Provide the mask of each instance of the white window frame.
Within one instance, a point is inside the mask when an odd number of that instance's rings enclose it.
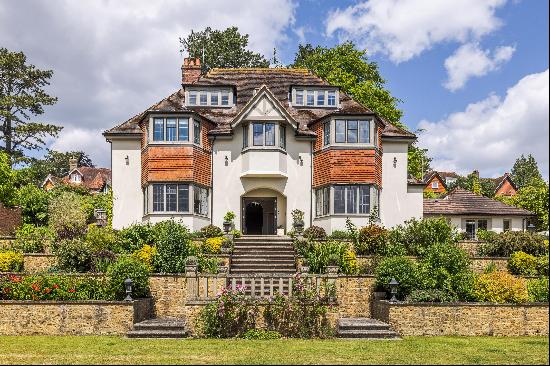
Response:
[[[209,217],[209,205],[210,189],[190,182],[151,182],[144,188],[144,196],[145,200],[144,205],[144,215],[164,215],[168,214],[173,215],[192,215],[204,217]],[[176,211],[167,211],[167,188],[166,190],[167,185],[176,185]],[[159,185],[163,186],[163,211],[154,211],[154,185]],[[205,214],[195,212],[195,205],[194,198],[195,190],[206,192],[206,201],[202,203],[202,209],[206,210]],[[180,197],[180,186],[187,186],[187,211],[179,211]]]
[[[218,87],[212,88],[207,87],[201,88],[195,87],[197,88],[186,88],[185,92],[185,96],[186,106],[199,107],[224,108],[230,108],[234,106],[234,94],[232,88],[222,88]],[[206,95],[206,104],[201,104],[200,95]],[[217,96],[217,104],[212,104],[212,97],[213,95]],[[227,104],[223,104],[222,101],[224,96],[227,96]],[[195,95],[195,103],[192,103],[191,99],[191,95]]]
[[[374,207],[380,207],[379,199],[380,197],[379,190],[377,186],[373,184],[339,184],[330,186],[330,215],[339,216],[352,216],[367,217],[371,215]],[[344,194],[344,212],[335,213],[335,191],[336,187],[345,187]],[[369,201],[368,205],[369,209],[367,213],[360,213],[360,191],[359,187],[369,187]],[[348,213],[348,187],[352,187],[351,191],[355,194],[354,200],[355,212]]]
[[[306,87],[293,87],[291,93],[291,106],[309,108],[328,108],[333,109],[339,107],[339,90],[337,89],[324,88]],[[335,97],[335,105],[328,105],[328,98],[330,92],[334,93]],[[298,103],[297,97],[296,96],[298,91],[301,91],[303,96],[302,99],[302,103]],[[313,104],[308,104],[308,95],[313,95]],[[319,95],[323,94],[323,104],[319,104]]]
[[[431,185],[431,188],[434,189],[438,189],[439,187],[439,183],[437,181],[433,181]]]
[[[371,147],[376,147],[378,143],[377,132],[378,134],[378,127],[375,120],[373,118],[355,117],[335,117],[325,123],[330,123],[330,133],[329,144],[324,143],[325,140],[323,136],[323,148],[331,145],[338,146]],[[360,138],[359,134],[360,128],[360,121],[369,121],[369,143],[359,142]],[[357,142],[348,142],[348,121],[358,121],[357,134]],[[344,126],[345,142],[336,142],[336,121],[345,121]],[[323,125],[323,134],[324,136],[324,124]]]
[[[75,172],[73,173],[72,173],[70,178],[72,183],[80,183],[82,182],[82,178],[81,175],[76,172]]]
[[[186,144],[203,145],[201,140],[199,137],[199,143],[194,143],[194,130],[193,126],[195,121],[200,121],[189,116],[173,115],[163,115],[161,116],[157,115],[150,117],[149,126],[147,136],[147,143],[150,144],[160,145],[179,144]],[[167,119],[176,119],[176,133],[175,140],[167,140]],[[154,140],[154,131],[155,121],[159,119],[163,119],[163,140]],[[180,140],[180,121],[184,121],[186,119],[188,124],[187,129],[188,135],[186,140]],[[202,125],[201,127],[201,134],[202,132]]]
[[[284,121],[262,120],[251,120],[243,124],[243,136],[242,149],[243,151],[248,150],[260,149],[285,151],[288,144],[286,133],[286,124]],[[265,125],[268,124],[274,124],[274,135],[275,141],[274,145],[266,145],[266,140]],[[261,124],[262,126],[262,145],[254,144],[254,125]],[[285,133],[284,140],[281,140],[281,133]],[[282,146],[282,142],[284,142],[284,146]]]

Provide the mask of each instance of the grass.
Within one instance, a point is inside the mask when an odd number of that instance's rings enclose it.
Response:
[[[186,339],[182,340],[155,339],[151,340],[93,336],[88,337],[2,336],[0,340],[0,364],[7,364],[190,364],[337,364],[549,364],[549,337],[410,337],[400,341],[301,340],[271,340],[267,341]]]

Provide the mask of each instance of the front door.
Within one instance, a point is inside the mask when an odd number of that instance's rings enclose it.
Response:
[[[275,235],[277,225],[276,221],[277,213],[277,209],[276,198],[252,197],[242,198],[242,226],[244,235]]]

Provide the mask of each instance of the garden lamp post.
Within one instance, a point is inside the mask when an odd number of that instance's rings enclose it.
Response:
[[[123,300],[127,301],[131,301],[133,300],[131,296],[132,292],[132,287],[133,281],[129,278],[127,278],[124,282],[125,290],[127,295],[125,299]]]
[[[397,288],[399,284],[399,282],[394,278],[392,278],[389,284],[392,297],[390,298],[390,302],[397,302],[396,293],[397,295]]]
[[[536,226],[531,222],[527,227],[528,232],[532,233],[536,232],[535,231]]]

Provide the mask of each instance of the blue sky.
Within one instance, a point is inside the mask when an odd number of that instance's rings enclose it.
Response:
[[[250,47],[270,57],[274,46],[285,63],[291,63],[300,42],[330,46],[349,39],[368,50],[370,59],[377,62],[392,94],[403,100],[404,121],[413,131],[420,127],[427,130],[419,135],[419,144],[430,151],[435,168],[466,173],[478,168],[483,176],[496,176],[510,170],[515,158],[521,154],[534,153],[544,176],[548,180],[548,53],[548,2],[540,0],[460,0],[446,1],[424,0],[359,0],[355,1],[287,0],[235,0],[229,8],[224,0],[209,0],[208,5],[192,0],[165,0],[152,2],[144,0],[58,1],[0,1],[0,47],[26,52],[29,62],[55,71],[50,91],[59,98],[59,103],[47,109],[41,120],[64,125],[64,130],[59,138],[49,142],[49,147],[60,150],[85,149],[99,165],[109,166],[110,147],[101,136],[102,131],[123,121],[179,88],[181,59],[178,37],[208,26],[221,29],[234,25],[250,36]]]

